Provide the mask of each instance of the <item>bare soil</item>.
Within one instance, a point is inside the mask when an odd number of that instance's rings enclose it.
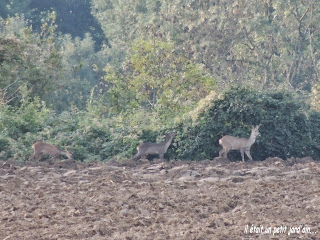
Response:
[[[0,163],[0,239],[14,240],[21,239],[107,239],[141,240],[166,239],[183,240],[204,239],[320,239],[320,162],[314,161],[310,158],[282,160],[278,158],[270,158],[260,162],[229,162],[225,159],[218,158],[211,161],[191,162],[182,161],[162,162],[158,161],[148,162],[124,162],[94,163],[86,164],[66,160],[18,163],[8,161]]]

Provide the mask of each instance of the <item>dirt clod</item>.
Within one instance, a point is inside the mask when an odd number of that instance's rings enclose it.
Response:
[[[21,239],[128,239],[136,240],[159,239],[288,239],[289,235],[294,239],[320,239],[320,163],[309,158],[282,160],[278,158],[269,158],[264,162],[229,162],[223,159],[217,159],[213,161],[193,162],[180,161],[172,162],[155,162],[147,163],[126,161],[122,163],[115,162],[86,164],[77,162],[29,162],[23,163],[5,162],[0,164],[0,239],[14,240]],[[266,232],[271,228],[271,233]]]

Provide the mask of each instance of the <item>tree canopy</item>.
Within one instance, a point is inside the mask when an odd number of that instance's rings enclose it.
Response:
[[[320,27],[317,23],[320,16],[320,3],[316,1],[294,0],[289,1],[279,0],[257,1],[240,0],[231,2],[226,0],[219,1],[207,0],[209,1],[191,0],[187,1],[173,0],[153,1],[149,0],[131,1],[115,1],[93,0],[93,14],[101,24],[102,28],[109,40],[112,47],[116,49],[116,54],[123,54],[128,51],[132,42],[138,38],[163,39],[172,41],[176,46],[177,50],[185,52],[190,59],[202,64],[222,83],[247,83],[262,88],[277,87],[310,90],[311,84],[319,80],[319,33]]]
[[[71,1],[31,0],[23,1],[9,0],[0,2],[0,159],[11,158],[25,160],[30,153],[32,142],[39,140],[47,141],[62,146],[69,146],[79,160],[103,160],[128,158],[134,153],[137,145],[143,141],[159,141],[166,132],[174,130],[177,134],[168,153],[171,158],[199,160],[215,157],[219,149],[218,139],[225,134],[246,136],[252,124],[261,124],[262,137],[253,147],[254,154],[260,160],[271,155],[283,158],[308,155],[319,159],[319,133],[311,130],[319,128],[320,74],[320,2],[313,0],[239,0],[235,1],[219,0],[99,0]]]

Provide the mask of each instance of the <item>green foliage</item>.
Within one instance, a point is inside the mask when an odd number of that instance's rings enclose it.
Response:
[[[5,102],[9,102],[13,105],[17,104],[21,96],[19,96],[19,89],[24,86],[28,86],[31,96],[39,96],[42,100],[55,86],[55,82],[59,77],[59,73],[61,69],[60,55],[57,51],[56,45],[54,42],[54,36],[55,24],[52,22],[46,25],[41,35],[33,33],[31,26],[30,28],[22,15],[4,20],[0,18],[0,96]]]
[[[122,111],[131,111],[141,107],[151,110],[149,114],[158,113],[158,116],[165,120],[175,116],[179,116],[191,110],[200,99],[204,97],[211,91],[215,89],[215,81],[213,77],[205,71],[202,65],[193,63],[185,58],[183,55],[175,52],[173,44],[169,42],[160,41],[156,40],[152,41],[140,39],[133,44],[130,54],[122,69],[118,70],[113,66],[109,66],[105,69],[107,74],[104,79],[107,90],[108,88],[107,96],[111,112],[118,113]]]
[[[257,161],[272,156],[283,158],[309,156],[319,159],[320,147],[319,112],[311,111],[304,100],[309,90],[312,109],[319,110],[319,31],[320,3],[316,1],[290,0],[256,1],[254,5],[250,0],[229,1],[169,0],[116,0],[92,0],[92,10],[108,38],[98,53],[95,39],[101,40],[100,36],[75,31],[71,36],[56,33],[59,28],[64,32],[69,23],[61,21],[62,16],[83,16],[87,23],[79,25],[88,30],[88,8],[84,9],[90,1],[72,4],[75,13],[57,3],[50,3],[58,11],[48,12],[48,2],[37,0],[27,0],[21,5],[15,0],[9,0],[0,3],[0,26],[0,159],[26,160],[32,152],[31,145],[36,141],[42,140],[71,150],[77,160],[86,161],[94,160],[125,159],[135,154],[137,145],[144,141],[162,141],[165,133],[174,130],[177,134],[166,157],[197,160],[214,158],[221,148],[217,141],[225,134],[248,138],[252,125],[261,124],[261,135],[252,148],[252,155]],[[232,152],[229,157],[233,159],[240,159],[240,152]],[[249,88],[228,87],[232,85],[253,87]],[[224,93],[218,97],[217,91]]]
[[[29,96],[25,95],[20,101],[21,103],[19,107],[12,107],[8,105],[1,105],[1,114],[0,131],[5,133],[11,137],[17,138],[28,132],[32,132],[34,133],[38,131],[44,124],[48,118],[50,112],[46,107],[44,102],[42,102],[36,97],[32,102]],[[23,90],[26,91],[26,89]]]
[[[296,157],[311,156],[319,160],[319,154],[318,131],[313,131],[320,128],[319,122],[315,116],[319,116],[319,113],[314,112],[308,116],[309,108],[298,96],[292,93],[282,91],[266,92],[261,92],[246,88],[236,88],[229,89],[221,98],[213,100],[212,104],[202,110],[196,119],[192,121],[186,121],[181,125],[177,127],[176,148],[171,154],[178,158],[199,160],[204,159],[211,159],[216,156],[221,148],[218,141],[223,135],[230,135],[249,138],[251,130],[251,126],[261,124],[260,130],[261,136],[257,138],[257,142],[251,148],[252,155],[255,160],[263,160],[268,157],[279,157],[285,159],[293,156]],[[238,152],[229,154],[231,159],[239,159],[240,154]]]
[[[166,156],[168,158],[173,158],[193,160],[211,159],[217,155],[221,148],[217,142],[223,135],[230,135],[249,138],[251,126],[261,124],[260,130],[261,135],[251,149],[252,156],[256,160],[261,160],[273,156],[282,158],[310,156],[316,159],[320,159],[320,113],[309,110],[309,106],[299,99],[296,94],[282,91],[266,92],[261,92],[247,88],[233,87],[219,97],[214,94],[200,103],[197,109],[177,122],[162,122],[153,115],[146,117],[146,109],[127,115],[119,115],[112,118],[105,118],[101,113],[104,108],[93,97],[88,103],[86,112],[75,108],[55,115],[36,97],[33,101],[27,94],[26,88],[21,94],[23,97],[18,107],[1,104],[0,115],[0,159],[6,159],[11,158],[22,161],[26,160],[32,153],[31,145],[36,141],[45,141],[71,150],[76,160],[83,161],[106,161],[112,159],[127,159],[136,153],[136,147],[142,142],[161,142],[165,133],[173,131],[177,134]],[[238,151],[230,152],[229,159],[240,160],[240,155]]]
[[[26,0],[22,1],[18,0],[9,0],[7,1],[1,1],[0,4],[0,17],[6,18],[11,17],[15,15],[22,14],[26,12],[26,9],[28,9],[30,4],[33,1],[31,0]]]
[[[314,110],[319,112],[320,110],[320,85],[317,81],[315,84],[313,84],[310,95],[311,103],[311,105]]]
[[[92,15],[91,12],[91,0],[73,1],[71,5],[71,1],[32,0],[4,0],[0,2],[0,17],[5,19],[8,18],[23,14],[26,20],[32,24],[33,30],[39,33],[42,31],[43,23],[47,22],[48,13],[54,12],[55,16],[54,20],[58,23],[57,30],[63,34],[71,34],[73,38],[79,37],[83,39],[88,32],[94,37],[96,43],[96,49],[98,49],[105,37],[99,25]]]
[[[310,133],[309,152],[305,155],[311,156],[315,159],[319,160],[320,152],[320,127],[319,129],[320,123],[320,113],[316,111],[311,111],[311,112],[309,115],[309,123]]]
[[[232,82],[243,83],[256,87],[263,88],[278,87],[310,90],[310,84],[319,80],[319,65],[317,61],[320,48],[319,41],[319,32],[320,2],[300,0],[294,1],[281,0],[267,1],[255,1],[253,5],[251,0],[230,1],[226,0],[217,1],[213,0],[204,1],[194,0],[163,0],[159,1],[149,0],[136,1],[132,0],[93,0],[93,13],[101,25],[103,30],[110,41],[114,54],[123,58],[128,53],[132,43],[140,38],[153,39],[160,39],[164,41],[171,41],[175,46],[175,50],[185,52],[189,59],[194,59],[196,63],[203,64],[223,86]]]
[[[2,104],[0,110],[0,159],[5,160],[9,158],[20,161],[26,161],[32,153],[32,144],[37,141],[44,141],[59,146],[63,149],[67,148],[72,151],[75,159],[81,161],[90,161],[94,160],[105,161],[113,158],[117,158],[121,159],[130,157],[138,143],[136,135],[132,134],[127,128],[118,126],[116,122],[113,122],[108,119],[101,117],[99,110],[97,113],[92,101],[88,106],[88,111],[83,111],[73,108],[69,111],[65,111],[59,114],[55,114],[48,109],[42,101],[37,97],[32,99],[23,93],[23,97],[20,101],[19,107],[14,107],[6,104]]]
[[[88,100],[92,89],[99,84],[99,72],[106,62],[106,58],[99,52],[95,52],[94,46],[95,44],[90,34],[86,34],[83,39],[78,38],[72,39],[70,35],[65,35],[59,39],[59,53],[61,57],[61,63],[64,69],[61,69],[61,77],[55,80],[56,88],[46,95],[45,99],[56,111],[61,112],[68,109],[71,103],[80,109],[85,109]]]
[[[79,108],[84,109],[92,88],[99,84],[99,74],[106,63],[106,57],[103,53],[104,49],[99,52],[95,52],[95,43],[89,33],[83,39],[77,38],[73,39],[68,35],[59,38],[56,33],[57,26],[55,22],[56,18],[56,13],[52,12],[48,17],[47,21],[43,23],[39,34],[33,31],[23,16],[17,16],[0,21],[0,96],[3,101],[14,105],[19,102],[19,89],[26,85],[31,93],[31,96],[38,96],[48,104],[52,108],[59,112],[68,109],[71,103]]]
[[[33,101],[27,94],[27,89],[23,87],[22,92],[22,98],[20,102],[19,106],[14,107],[9,105],[4,104],[0,105],[0,136],[1,134],[0,143],[0,158],[7,158],[11,157],[15,159],[20,160],[24,159],[29,152],[28,149],[37,138],[37,134],[46,124],[51,114],[48,108],[46,107],[44,102],[37,97],[35,97]]]

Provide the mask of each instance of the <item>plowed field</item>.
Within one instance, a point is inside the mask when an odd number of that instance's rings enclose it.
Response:
[[[218,239],[320,239],[320,163],[309,158],[283,160],[276,158],[271,158],[261,162],[231,162],[221,159],[216,159],[212,161],[192,162],[181,161],[163,162],[156,161],[152,162],[94,163],[87,164],[68,161],[51,161],[19,163],[7,162],[0,162],[0,239],[15,240],[26,239],[101,239],[149,240],[160,239],[186,240],[199,239],[207,240]]]

